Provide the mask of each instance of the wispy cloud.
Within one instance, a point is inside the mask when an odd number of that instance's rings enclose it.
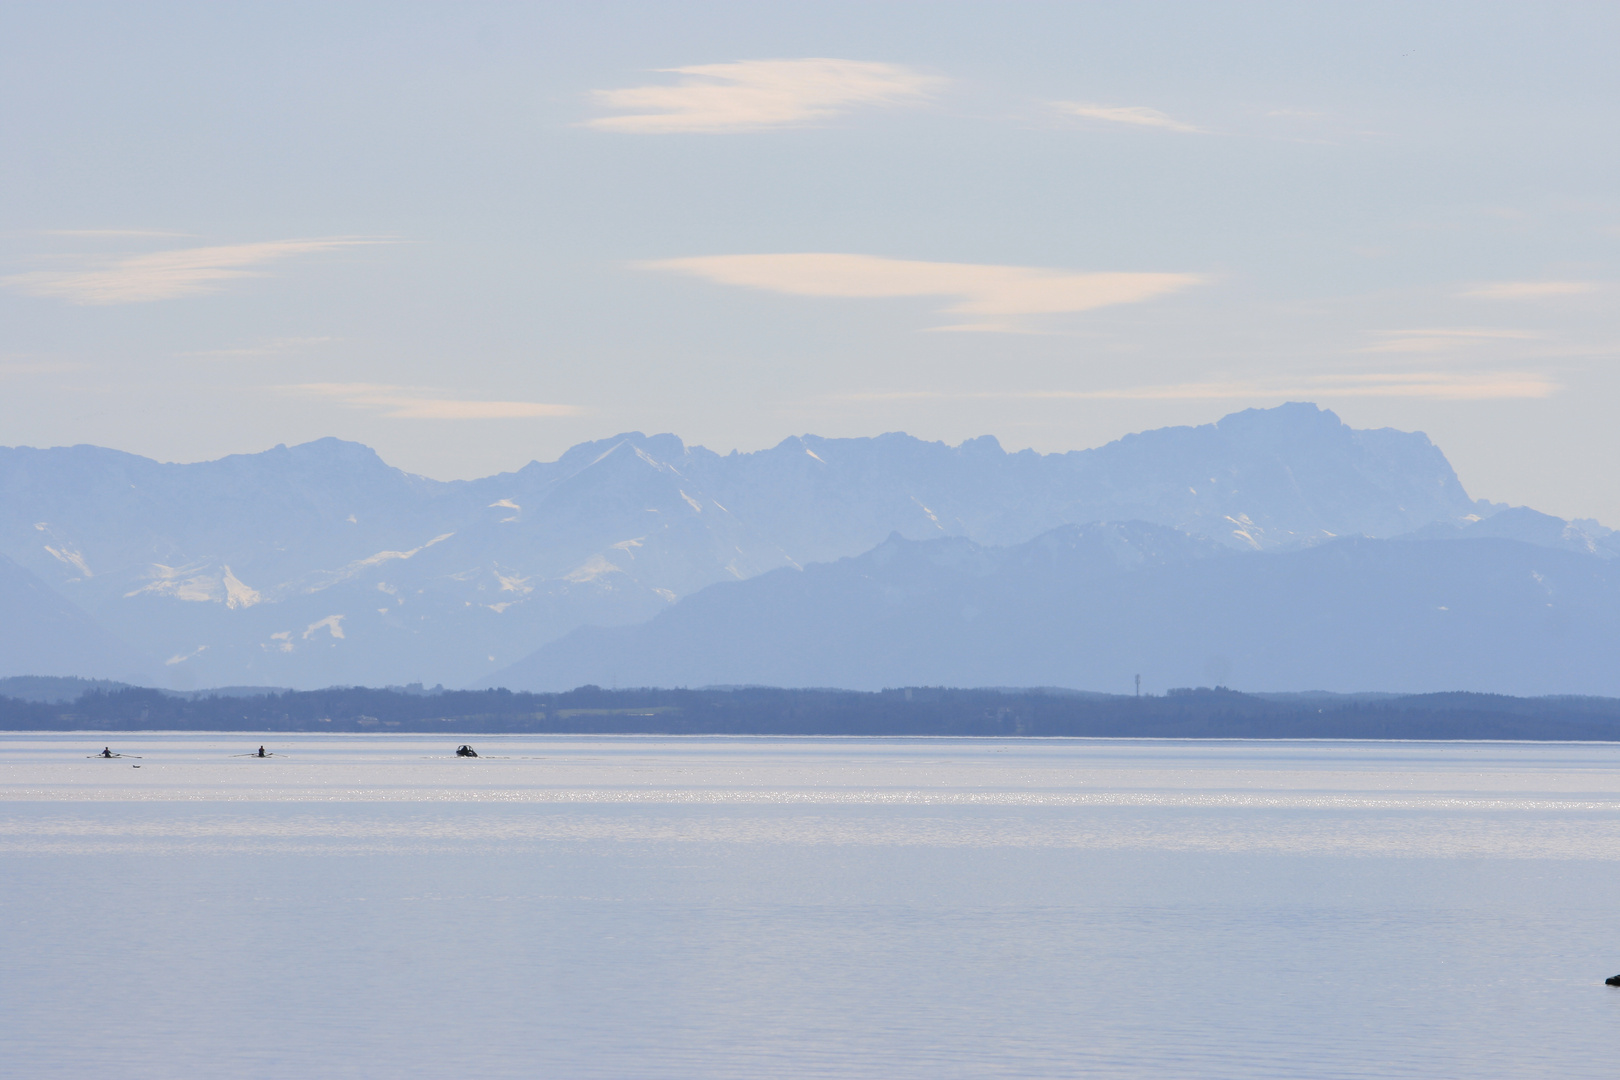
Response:
[[[1242,381],[1195,383],[1131,388],[1090,395],[1095,397],[1148,400],[1155,399],[1349,397],[1412,398],[1463,400],[1546,398],[1562,387],[1543,374],[1516,372],[1381,372],[1314,376],[1287,382]]]
[[[1007,316],[1079,312],[1107,306],[1140,302],[1186,288],[1206,280],[1200,275],[1184,273],[1086,273],[1054,269],[998,265],[901,260],[858,254],[822,253],[793,253],[688,257],[639,263],[642,268],[685,273],[718,283],[799,296],[848,298],[957,297],[945,311],[978,316]],[[1021,326],[992,318],[937,328],[944,330],[1020,332]]]
[[[615,132],[644,134],[744,132],[803,125],[825,120],[862,105],[913,104],[935,93],[945,80],[892,64],[823,58],[739,61],[659,70],[681,77],[675,84],[592,91],[601,106],[626,113],[586,121],[584,126]]]
[[[12,361],[0,360],[0,376],[51,374],[84,371],[90,366],[81,362],[57,361]]]
[[[1012,321],[981,321],[943,325],[927,328],[928,332],[955,333],[1006,333],[1033,336],[1039,336],[1048,332]]]
[[[0,285],[32,296],[61,299],[80,305],[108,305],[157,301],[217,291],[227,282],[259,274],[250,268],[281,259],[363,245],[389,242],[381,238],[355,237],[328,237],[189,248],[129,256],[101,257],[78,269],[33,271],[0,277]]]
[[[1599,283],[1587,281],[1518,281],[1487,283],[1475,286],[1458,294],[1464,298],[1519,300],[1586,294],[1598,291]]]
[[[328,343],[339,339],[328,336],[271,339],[254,346],[192,351],[176,354],[184,358],[213,361],[224,361],[250,359],[280,355]]]
[[[134,238],[179,237],[194,235],[180,232],[165,230],[139,229],[66,229],[62,230],[42,230],[40,235],[93,238]]]
[[[1496,329],[1431,328],[1374,332],[1381,340],[1356,351],[1371,353],[1416,353],[1429,354],[1450,352],[1466,346],[1477,346],[1494,342],[1531,340],[1541,336],[1527,331]]]
[[[583,414],[584,410],[576,406],[522,401],[472,400],[446,398],[431,388],[365,383],[310,383],[281,387],[283,391],[325,399],[351,407],[378,410],[386,417],[412,419],[510,419],[575,416]]]
[[[1206,129],[1175,119],[1160,110],[1143,106],[1115,106],[1069,101],[1052,102],[1052,107],[1065,114],[1090,119],[1141,127],[1153,128],[1182,133],[1206,133]]]
[[[1094,390],[1060,390],[964,392],[914,391],[860,393],[842,396],[845,401],[880,401],[932,399],[1105,400],[1300,399],[1346,397],[1391,397],[1462,400],[1546,398],[1563,387],[1542,374],[1515,372],[1458,373],[1454,372],[1332,374],[1288,380],[1236,380],[1161,384]]]

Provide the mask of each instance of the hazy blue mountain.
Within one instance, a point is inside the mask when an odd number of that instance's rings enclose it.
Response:
[[[98,625],[93,619],[35,575],[5,556],[0,554],[0,677],[19,675],[85,675],[96,677],[150,678],[152,673],[137,652]]]
[[[1460,688],[1510,694],[1620,693],[1620,562],[1509,540],[1339,540],[1285,552],[1235,552],[1161,526],[1129,523],[1062,527],[1022,545],[991,549],[960,539],[914,542],[896,536],[862,556],[708,588],[641,626],[580,629],[489,680],[493,684],[536,691],[592,683],[603,686],[746,684],[874,689],[898,685],[1005,686],[1062,685],[1127,693],[1139,672],[1149,688],[1218,683],[1258,691],[1435,691]]]
[[[1291,404],[1268,410],[1248,410],[1200,427],[1169,428],[1132,435],[1099,448],[1061,454],[1007,453],[988,435],[953,448],[893,434],[867,439],[794,438],[768,451],[724,458],[691,450],[680,467],[740,517],[793,545],[788,549],[800,563],[841,557],[873,546],[894,531],[915,539],[952,535],[992,544],[1018,543],[1060,524],[1100,520],[1139,520],[1164,524],[1246,549],[1264,549],[1340,535],[1392,536],[1435,522],[1460,522],[1483,511],[1464,491],[1443,454],[1424,435],[1390,430],[1355,431],[1311,404]]]
[[[1596,555],[1605,558],[1620,557],[1620,534],[1589,519],[1568,521],[1524,507],[1513,507],[1500,510],[1478,521],[1436,522],[1407,535],[1413,539],[1490,538],[1511,539],[1533,544]]]
[[[1477,529],[1495,508],[1470,501],[1443,455],[1420,433],[1351,430],[1329,412],[1297,404],[1234,414],[1214,424],[1141,433],[1095,449],[1061,454],[1007,453],[989,436],[954,447],[895,434],[863,439],[792,438],[766,451],[720,455],[669,436],[632,433],[574,447],[557,460],[473,481],[441,483],[391,468],[365,447],[332,439],[196,464],[168,464],[96,447],[0,449],[0,550],[96,620],[108,634],[133,643],[170,686],[472,683],[580,626],[639,624],[709,585],[861,554],[895,533],[910,539],[957,537],[989,545],[1019,544],[1064,523],[1132,519],[1168,526],[1235,550],[1277,550],[1343,536],[1389,537],[1430,527]]]
[[[606,448],[578,448],[559,462],[473,483],[438,483],[390,469],[365,447],[325,441],[196,465],[166,465],[97,448],[0,452],[0,543],[115,630],[150,645],[152,661],[178,686],[242,682],[313,685],[347,682],[463,681],[581,623],[640,620],[724,573],[753,573],[721,515],[700,519],[679,492],[679,481],[625,439]]]
[[[28,676],[0,677],[0,697],[40,703],[61,704],[76,701],[85,693],[97,690],[107,692],[129,689],[133,684],[114,680],[81,678],[73,676]]]
[[[153,692],[146,685],[114,680],[92,679],[70,676],[29,676],[0,677],[0,696],[30,702],[61,704],[78,701],[85,693],[98,692],[113,694],[126,690],[138,690],[145,694]],[[258,697],[280,693],[289,688],[267,687],[229,686],[195,690],[162,690],[161,696],[183,699]],[[418,693],[420,689],[395,687],[388,690],[406,693]]]

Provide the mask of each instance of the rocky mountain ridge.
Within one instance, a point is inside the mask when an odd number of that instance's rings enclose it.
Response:
[[[20,668],[22,653],[0,654],[0,674],[131,675],[166,686],[438,682],[457,685],[478,681],[578,627],[638,624],[711,585],[861,554],[895,534],[912,540],[962,538],[981,545],[1016,545],[1064,524],[1139,519],[1234,550],[1277,551],[1347,535],[1380,537],[1489,527],[1501,508],[1469,499],[1441,451],[1420,433],[1354,430],[1311,404],[1235,413],[1214,424],[1140,433],[1088,451],[1007,453],[989,436],[949,447],[893,433],[866,439],[790,438],[769,450],[721,455],[668,435],[627,434],[574,447],[556,460],[473,481],[438,482],[389,467],[369,448],[332,439],[196,464],[168,464],[97,447],[0,449],[0,553],[125,646],[51,672]],[[1546,540],[1557,521],[1558,542],[1611,551],[1612,533],[1535,516],[1506,524]],[[7,613],[24,625],[41,618],[20,607]]]

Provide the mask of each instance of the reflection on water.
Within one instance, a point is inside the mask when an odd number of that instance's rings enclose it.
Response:
[[[35,1077],[523,1077],[1612,1076],[1620,996],[1601,981],[1620,969],[1620,747],[1582,745],[477,737],[480,759],[454,759],[455,736],[130,736],[117,748],[141,759],[87,760],[105,737],[0,735],[0,1003],[8,1074]],[[232,758],[272,737],[276,759]]]

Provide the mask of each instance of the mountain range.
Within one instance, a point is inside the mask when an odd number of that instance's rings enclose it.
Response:
[[[897,535],[862,556],[710,587],[640,626],[580,629],[487,681],[516,689],[604,686],[752,685],[876,690],[892,686],[1066,686],[1130,694],[1140,674],[1149,692],[1199,685],[1424,693],[1444,687],[1526,696],[1565,694],[1620,695],[1620,562],[1513,540],[1344,538],[1283,552],[1239,552],[1167,527],[1135,522],[1059,527],[1021,545],[991,549],[960,538],[913,542]]]
[[[1317,597],[1316,619],[1331,621],[1335,604],[1362,602],[1366,617],[1342,626],[1347,638],[1381,625],[1369,598],[1387,595],[1389,619],[1412,617],[1395,585],[1378,592],[1380,564],[1399,582],[1473,565],[1488,636],[1533,618],[1492,588],[1523,570],[1524,548],[1553,560],[1524,571],[1563,583],[1604,579],[1620,541],[1611,530],[1469,498],[1441,451],[1420,433],[1351,429],[1330,412],[1299,403],[1233,414],[1213,424],[1138,433],[1094,449],[1063,453],[1007,452],[990,436],[950,446],[894,433],[866,439],[790,438],[765,451],[721,455],[665,435],[630,433],[574,447],[556,460],[477,480],[440,482],[390,468],[370,448],[333,439],[193,464],[169,464],[99,447],[0,449],[0,674],[105,676],[179,688],[232,684],[302,687],[413,682],[554,687],[555,679],[756,682],[862,686],[917,681],[1118,685],[1142,667],[1156,680],[1222,675],[1264,689],[1394,686],[1398,668],[1305,662],[1304,655],[1235,640],[1216,646],[1190,629],[1250,618],[1286,637],[1304,602],[1268,607],[1258,596]],[[855,642],[873,627],[871,599],[844,578],[873,582],[938,573],[937,600],[916,606],[904,581],[884,583],[893,633],[911,633],[915,662]],[[1603,632],[1600,585],[1589,585],[1590,612],[1551,615],[1569,640]],[[811,629],[843,625],[844,653],[803,651]],[[1113,651],[1094,650],[1055,596],[1087,604],[1086,623]],[[1038,657],[1096,653],[1093,661],[1067,667]],[[1439,666],[1433,678],[1473,678],[1465,667]],[[1392,551],[1423,553],[1397,573]],[[826,661],[791,664],[784,649]]]

